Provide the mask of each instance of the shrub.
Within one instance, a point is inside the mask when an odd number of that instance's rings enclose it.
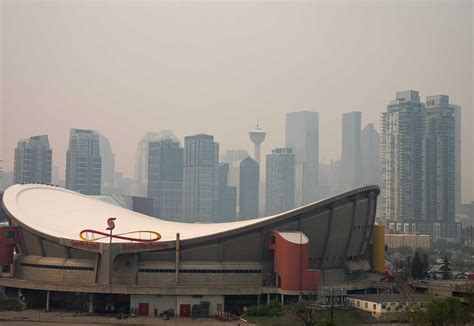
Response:
[[[248,316],[270,316],[268,317],[276,316],[280,315],[282,309],[281,304],[277,301],[271,301],[268,305],[252,306],[248,308],[246,312]]]

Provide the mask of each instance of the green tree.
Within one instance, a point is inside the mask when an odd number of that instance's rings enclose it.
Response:
[[[426,253],[424,253],[422,259],[422,263],[423,279],[425,279],[429,278],[429,276],[431,269],[428,257]]]
[[[433,300],[428,303],[427,310],[428,319],[432,325],[466,325],[470,322],[472,322],[472,317],[469,312],[469,306],[462,304],[460,300],[456,298],[451,297],[443,300]]]
[[[440,270],[442,273],[442,279],[446,280],[451,278],[451,269],[449,261],[447,256],[445,256],[442,266],[441,265]]]
[[[454,325],[472,325],[473,319],[473,315],[471,315],[471,306],[464,304],[457,298],[450,297],[445,299],[429,300],[426,305],[426,309],[417,307],[411,310],[411,325],[418,325],[447,326]]]
[[[315,326],[317,323],[316,311],[315,306],[312,301],[305,301],[301,300],[293,304],[288,307],[289,311],[302,325],[307,326]]]
[[[413,279],[421,279],[424,277],[423,272],[423,265],[420,256],[418,252],[415,252],[415,254],[411,263],[411,275]]]
[[[413,253],[413,251],[411,247],[405,246],[401,246],[398,250],[401,255],[406,256],[411,256]]]

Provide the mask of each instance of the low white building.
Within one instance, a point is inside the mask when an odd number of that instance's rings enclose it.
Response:
[[[366,311],[374,315],[375,318],[380,319],[384,319],[392,315],[408,311],[416,307],[424,307],[426,299],[425,295],[415,294],[406,295],[398,294],[370,294],[368,295],[351,295],[347,297],[346,304],[350,307]]]

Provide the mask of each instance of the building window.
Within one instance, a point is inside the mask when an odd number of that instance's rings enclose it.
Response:
[[[271,244],[275,244],[276,243],[276,239],[275,236],[271,236],[271,240],[270,238],[271,242]]]
[[[365,302],[365,308],[368,309],[368,302]]]
[[[5,232],[5,238],[8,239],[14,239],[15,237],[15,231],[11,230],[9,230]]]
[[[373,304],[373,309],[375,312],[376,308],[376,304]]]

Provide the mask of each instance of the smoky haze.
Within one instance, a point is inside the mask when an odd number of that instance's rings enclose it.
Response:
[[[452,103],[462,106],[463,201],[474,200],[472,74],[473,60],[472,3],[468,1],[406,3],[390,2],[362,3],[250,3],[66,2],[1,1],[1,102],[2,116],[1,129],[3,170],[12,170],[14,149],[19,138],[48,133],[53,151],[53,162],[60,167],[60,176],[63,180],[69,128],[96,129],[109,139],[116,157],[116,170],[132,176],[137,142],[149,131],[173,130],[182,142],[184,135],[203,133],[214,135],[222,150],[237,148],[253,150],[247,134],[257,120],[268,133],[262,148],[262,157],[273,148],[284,146],[284,121],[286,112],[316,109],[320,118],[320,157],[322,162],[339,158],[341,149],[341,113],[357,110],[362,112],[362,127],[372,121],[380,132],[380,116],[397,90],[418,89],[423,101],[427,95],[446,94]]]

